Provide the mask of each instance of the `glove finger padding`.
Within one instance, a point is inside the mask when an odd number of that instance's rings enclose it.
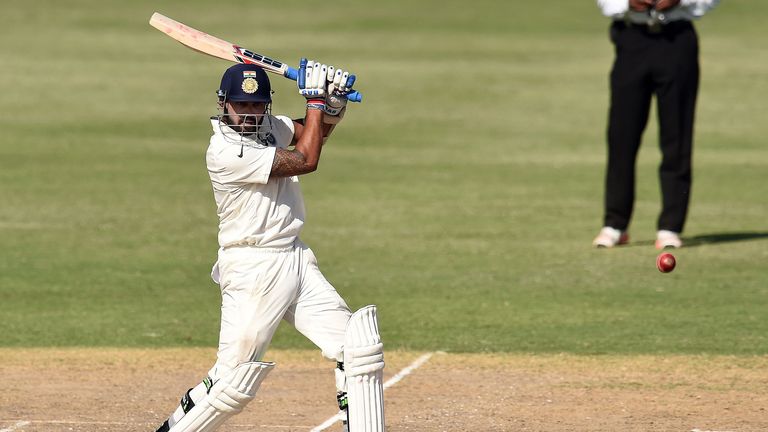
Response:
[[[344,71],[340,69],[337,69],[334,74],[331,85],[329,85],[329,89],[332,86],[334,90],[338,89],[339,88]]]
[[[337,124],[343,118],[348,100],[346,96],[355,80],[355,76],[350,74],[346,71],[339,69],[335,69],[331,82],[329,82],[327,95],[325,100],[326,104],[325,111],[324,122],[330,124]],[[330,80],[331,75],[330,72],[328,75]]]
[[[321,108],[325,111],[324,122],[330,124],[337,124],[343,117],[348,100],[346,96],[350,91],[355,81],[355,76],[344,70],[303,58],[301,58],[299,65],[297,84],[301,95],[310,100],[313,108]]]
[[[349,72],[345,71],[344,71],[341,77],[340,83],[339,83],[338,87],[338,91],[341,93],[346,93],[348,92],[347,83],[349,76]]]
[[[327,93],[327,72],[328,66],[324,64],[310,60],[301,59],[299,66],[299,70],[298,77],[304,77],[297,80],[297,84],[299,88],[299,93],[307,99],[312,99],[323,98]]]
[[[314,66],[312,74],[312,79],[310,85],[317,90],[325,91],[325,75],[324,70],[328,68],[326,65],[318,63],[314,63]]]

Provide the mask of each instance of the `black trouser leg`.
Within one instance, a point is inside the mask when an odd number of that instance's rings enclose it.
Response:
[[[621,23],[614,23],[611,29],[611,36],[616,48],[616,57],[610,77],[611,94],[607,135],[608,159],[605,183],[605,202],[604,225],[623,230],[628,227],[633,209],[635,189],[635,163],[643,132],[647,123],[653,87],[649,72],[649,65],[646,59],[649,46],[643,35]]]
[[[660,46],[654,78],[658,103],[658,117],[660,129],[659,141],[662,154],[662,161],[659,168],[659,174],[662,196],[662,209],[657,224],[658,229],[682,232],[688,209],[691,187],[691,161],[693,140],[695,108],[699,80],[698,47],[697,37],[693,26],[689,24],[668,35]]]

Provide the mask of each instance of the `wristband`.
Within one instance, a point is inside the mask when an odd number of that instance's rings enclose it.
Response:
[[[310,109],[325,110],[326,105],[324,99],[308,99],[307,102],[307,107],[308,111]]]

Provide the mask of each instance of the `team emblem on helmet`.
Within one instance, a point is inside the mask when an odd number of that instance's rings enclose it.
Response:
[[[248,77],[243,80],[241,87],[244,92],[248,94],[252,94],[256,92],[258,89],[258,83],[254,78]]]

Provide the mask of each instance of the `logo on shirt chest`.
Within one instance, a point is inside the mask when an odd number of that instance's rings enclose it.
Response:
[[[268,146],[276,146],[276,139],[272,133],[265,133],[267,134],[257,136],[259,142]],[[244,155],[244,148],[247,144],[241,144],[240,153],[236,157],[242,158]]]
[[[268,145],[272,146],[276,145],[276,139],[272,133],[267,133],[263,139],[264,142]]]

